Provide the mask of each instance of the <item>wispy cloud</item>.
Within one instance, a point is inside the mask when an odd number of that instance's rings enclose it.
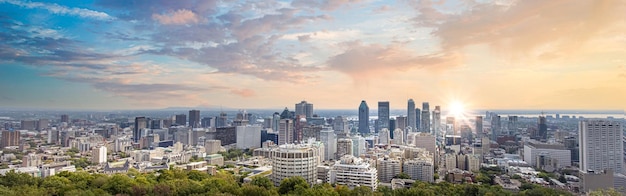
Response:
[[[200,21],[200,17],[198,16],[192,11],[184,9],[180,9],[170,13],[160,14],[154,14],[153,13],[152,18],[162,24],[167,25],[175,25],[190,24],[197,23]]]
[[[7,3],[26,8],[33,9],[44,9],[50,12],[55,14],[76,16],[84,18],[87,18],[99,20],[113,20],[114,18],[106,13],[88,9],[80,8],[72,8],[52,3],[30,2],[26,2],[15,0],[0,0],[0,3]]]

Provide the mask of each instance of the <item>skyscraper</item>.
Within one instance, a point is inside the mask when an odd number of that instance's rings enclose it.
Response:
[[[483,117],[481,116],[476,116],[475,119],[475,131],[478,136],[479,137],[483,137],[484,133],[483,135]]]
[[[227,117],[227,113],[223,112],[221,112],[219,116],[218,118],[217,116],[216,123],[216,127],[224,127],[228,126]]]
[[[136,117],[135,120],[134,128],[133,133],[133,140],[135,143],[139,142],[139,140],[141,137],[141,129],[147,128],[147,124],[148,125],[146,117]]]
[[[432,113],[433,122],[432,124],[433,130],[433,134],[436,138],[438,136],[441,131],[440,129],[441,123],[441,110],[440,106],[435,106],[435,108]]]
[[[416,130],[417,129],[416,124],[416,116],[415,103],[412,98],[408,100],[407,109],[407,126],[411,127],[412,130]],[[402,129],[404,129],[403,127]]]
[[[389,116],[389,108],[390,110],[389,102],[387,101],[379,101],[378,104],[378,126],[376,130],[377,133],[379,131],[384,128],[390,129]]]
[[[176,124],[180,126],[186,126],[187,120],[187,116],[184,114],[177,114],[179,115],[175,115],[175,124]]]
[[[200,128],[200,111],[198,110],[190,110],[189,113],[189,126],[193,128]]]
[[[320,133],[320,141],[324,144],[324,148],[325,152],[324,155],[323,160],[328,160],[335,159],[336,155],[337,147],[337,140],[336,135],[332,129],[328,128],[327,129],[323,129]]]
[[[61,120],[62,124],[64,121],[65,123],[69,123],[69,116],[67,114],[63,114],[62,116],[61,114]]]
[[[359,117],[358,132],[362,134],[360,135],[365,135],[370,133],[369,126],[369,108],[365,100],[362,100],[359,107]]]
[[[289,119],[281,119],[279,122],[278,130],[279,134],[279,138],[278,145],[288,144],[293,143],[294,139],[293,120]]]
[[[415,121],[416,123],[416,127],[412,129],[413,132],[417,132],[420,128],[421,124],[421,110],[418,108],[415,109],[416,117]]]
[[[607,169],[612,169],[614,172],[623,174],[624,170],[623,157],[624,159],[622,136],[623,138],[622,125],[619,121],[599,120],[584,120],[579,123],[579,152],[580,169],[585,172],[590,170],[597,171],[601,171]]]
[[[429,103],[427,102],[423,102],[422,109],[421,113],[422,113],[420,126],[420,130],[418,131],[423,132],[430,133],[431,129],[430,128],[430,116]]]
[[[306,101],[302,101],[299,103],[295,104],[295,114],[296,116],[300,115],[304,115],[308,118],[312,117],[313,115],[313,104],[311,103],[307,103]]]
[[[538,123],[538,134],[536,137],[537,139],[542,140],[547,140],[547,124],[546,117],[544,116],[539,116]]]

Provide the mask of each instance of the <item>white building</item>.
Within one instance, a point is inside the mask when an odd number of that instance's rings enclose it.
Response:
[[[278,124],[278,130],[279,136],[278,141],[278,145],[288,144],[293,143],[293,124],[293,120],[289,119],[280,119],[279,123]]]
[[[377,166],[376,166],[378,173],[378,177],[380,181],[380,182],[387,183],[391,182],[391,179],[402,172],[402,164],[400,160],[392,158],[386,156],[377,160]]]
[[[417,158],[404,161],[403,166],[403,172],[411,177],[411,179],[429,182],[434,182],[434,169],[432,156],[424,156],[426,157]]]
[[[332,129],[326,128],[320,132],[320,140],[323,144],[324,142],[325,150],[325,151],[323,159],[326,160],[336,159],[337,144],[337,140],[336,135]]]
[[[353,155],[357,157],[358,157],[362,154],[365,154],[367,150],[367,148],[365,138],[362,137],[357,135],[352,137],[353,145]]]
[[[606,169],[611,169],[617,173],[624,173],[624,166],[623,161],[624,157],[623,150],[622,134],[623,129],[621,123],[617,121],[601,120],[584,120],[579,123],[579,151],[580,169],[583,171],[600,171]]]
[[[270,177],[276,186],[279,186],[281,181],[286,178],[298,176],[302,177],[310,184],[315,184],[317,180],[317,166],[320,159],[319,154],[319,149],[311,145],[301,144],[285,144],[275,148],[272,148],[269,155],[272,163],[272,173]]]
[[[380,130],[378,134],[379,138],[379,144],[383,144],[387,145],[390,144],[391,140],[390,133],[389,129],[385,128],[384,128]]]
[[[344,185],[353,188],[359,186],[365,186],[369,187],[373,190],[377,190],[378,181],[376,168],[372,168],[368,162],[364,161],[360,158],[355,157],[350,155],[345,155],[347,156],[342,157],[340,161],[336,161],[334,165],[330,167],[330,171],[328,173],[328,183],[333,184]]]
[[[406,137],[410,138],[411,142],[412,143],[407,143],[407,145],[412,145],[419,148],[423,148],[430,152],[431,153],[436,154],[436,140],[435,136],[434,136],[429,133],[420,132],[416,133],[411,133]]]
[[[260,126],[237,126],[236,129],[236,148],[240,149],[255,148],[259,148],[261,144],[260,142],[261,140],[261,133],[262,127]]]
[[[104,146],[101,146],[93,148],[92,153],[92,162],[95,163],[99,164],[106,163],[107,161],[107,148]]]
[[[403,145],[404,143],[404,136],[403,138],[404,133],[402,129],[398,128],[396,128],[393,133],[394,133],[393,144]]]
[[[543,143],[536,141],[530,140],[525,143],[524,148],[524,160],[532,166],[537,167],[537,156],[540,154],[546,155],[553,159],[557,161],[556,168],[554,169],[563,168],[561,167],[571,166],[571,151],[567,149],[561,144],[551,144]]]

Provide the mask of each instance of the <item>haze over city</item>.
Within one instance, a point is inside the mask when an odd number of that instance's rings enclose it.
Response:
[[[61,109],[154,109],[172,107],[215,107],[280,109],[303,100],[315,103],[318,108],[333,109],[355,109],[360,101],[390,101],[392,108],[403,109],[407,99],[412,98],[419,102],[428,101],[446,107],[456,101],[468,108],[487,109],[552,109],[623,110],[626,106],[623,98],[626,93],[626,36],[625,1],[333,1],[265,1],[261,2],[217,1],[68,1],[41,2],[37,1],[0,0],[0,107],[10,108]]]

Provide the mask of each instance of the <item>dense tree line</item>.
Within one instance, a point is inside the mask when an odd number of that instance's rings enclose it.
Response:
[[[242,178],[227,172],[220,172],[216,175],[211,176],[204,172],[175,169],[170,169],[152,173],[142,173],[132,170],[128,173],[111,175],[99,174],[91,174],[83,171],[73,172],[61,172],[54,176],[43,178],[38,178],[22,173],[9,172],[0,177],[0,195],[57,195],[80,196],[121,195],[153,195],[157,196],[180,195],[232,195],[253,196],[286,195],[310,195],[317,196],[328,195],[337,196],[378,195],[383,196],[396,195],[400,196],[407,195],[456,195],[460,196],[483,195],[572,195],[566,192],[537,186],[528,186],[516,193],[507,191],[496,185],[461,184],[416,182],[411,188],[394,190],[381,186],[375,192],[366,187],[359,187],[351,189],[345,186],[333,186],[329,184],[321,184],[310,186],[300,177],[284,179],[278,188],[266,177],[253,178],[251,183],[242,183]]]

